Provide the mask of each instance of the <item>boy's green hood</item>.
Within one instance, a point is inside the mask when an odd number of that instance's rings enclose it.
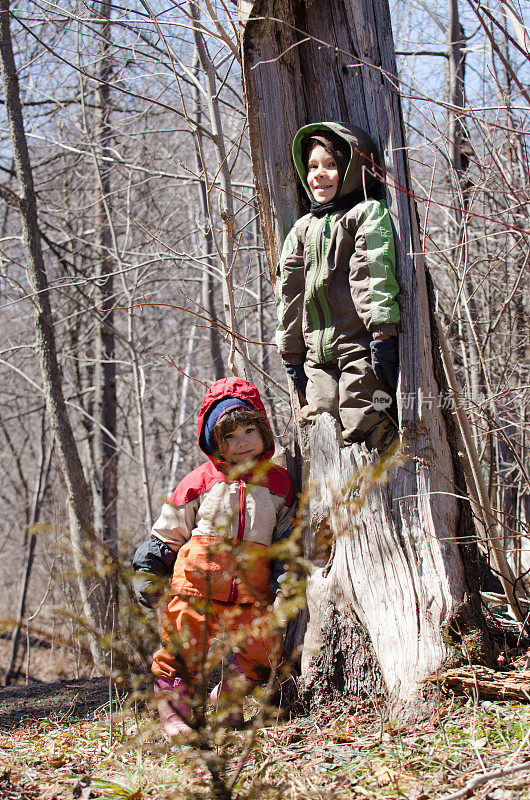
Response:
[[[296,168],[310,200],[314,199],[307,183],[307,171],[302,160],[302,141],[318,131],[330,131],[338,135],[347,142],[350,149],[350,159],[343,178],[338,195],[334,199],[339,198],[363,188],[363,177],[362,166],[367,167],[372,173],[371,164],[373,159],[377,165],[379,161],[375,144],[367,133],[358,127],[335,122],[319,122],[306,125],[297,132],[293,141],[293,157]],[[365,178],[366,187],[374,181],[368,173]]]

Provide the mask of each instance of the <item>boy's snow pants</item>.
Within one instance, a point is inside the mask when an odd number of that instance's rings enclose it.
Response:
[[[312,361],[309,352],[304,367],[308,380],[306,392],[307,405],[302,408],[303,419],[307,422],[314,422],[319,413],[328,412],[342,424],[344,444],[365,441],[369,449],[377,448],[387,437],[394,425],[385,410],[385,394],[388,399],[387,413],[390,408],[391,395],[388,388],[377,379],[371,367],[370,339],[361,339],[352,342],[335,357],[334,361],[316,364]]]
[[[237,662],[243,673],[252,681],[263,682],[267,679],[271,666],[279,662],[283,651],[282,638],[271,629],[266,606],[251,603],[243,604],[222,602],[194,596],[174,596],[169,599],[168,606],[162,617],[162,632],[163,647],[153,655],[152,673],[156,676],[170,678],[183,677],[182,663],[191,679],[202,673],[211,638],[223,637],[225,651],[234,650]]]

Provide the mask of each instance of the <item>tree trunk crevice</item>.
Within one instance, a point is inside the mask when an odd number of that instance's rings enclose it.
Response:
[[[366,698],[372,700],[379,700],[386,697],[386,688],[369,637],[351,609],[346,614],[344,609],[333,608],[322,631],[322,638],[330,646],[320,650],[311,660],[302,683],[301,702],[309,709],[341,699]]]

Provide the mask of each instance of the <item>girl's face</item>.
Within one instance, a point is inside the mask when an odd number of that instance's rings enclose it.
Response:
[[[335,196],[337,192],[339,180],[339,174],[337,165],[332,155],[321,145],[316,145],[311,151],[309,156],[308,165],[307,183],[311,191],[316,202],[323,204],[331,201]]]
[[[222,444],[219,448],[220,453],[224,460],[233,465],[238,465],[256,459],[263,453],[264,445],[262,437],[257,427],[252,424],[240,424],[231,432],[226,435]]]

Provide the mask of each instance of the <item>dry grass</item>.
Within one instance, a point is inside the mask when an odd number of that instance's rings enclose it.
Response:
[[[463,788],[474,775],[530,759],[530,707],[521,704],[445,702],[431,721],[408,730],[386,721],[368,705],[358,704],[283,723],[259,730],[247,761],[233,792],[233,798],[343,800],[354,798],[384,798],[405,797],[423,800],[447,796]],[[27,723],[15,730],[0,735],[0,797],[6,800],[63,800],[74,797],[176,800],[213,797],[202,753],[168,748],[161,737],[154,716],[148,710],[135,717],[130,708],[110,718],[102,708],[93,718],[76,723],[66,718]],[[476,789],[476,796],[493,800],[530,799],[530,769],[486,782]],[[226,775],[235,768],[249,733],[230,733],[210,754],[225,759]]]

